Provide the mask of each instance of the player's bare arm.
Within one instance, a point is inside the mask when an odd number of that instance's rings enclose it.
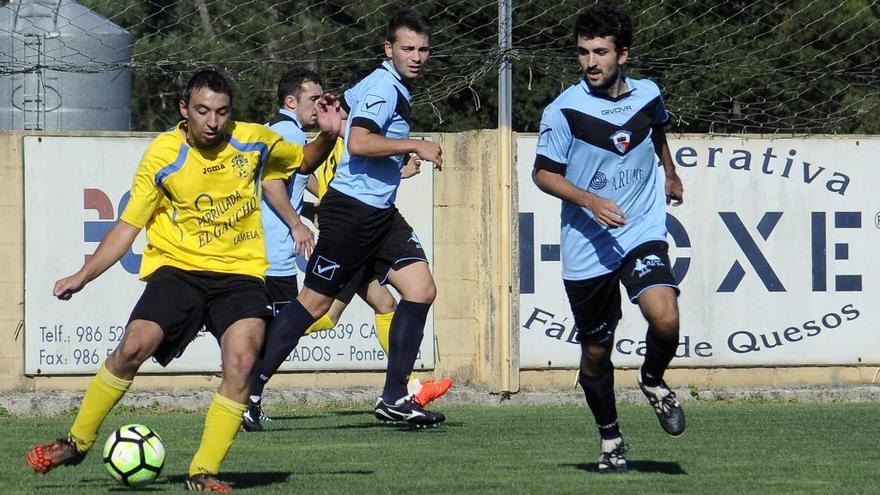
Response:
[[[667,204],[672,204],[672,206],[680,206],[683,202],[683,185],[679,176],[677,175],[666,136],[665,131],[662,127],[655,127],[652,132],[652,140],[657,154],[664,169],[666,177],[665,186],[665,191],[667,200]]]
[[[430,141],[411,139],[393,139],[382,136],[362,127],[351,127],[348,142],[348,150],[351,155],[372,158],[385,157],[412,153],[424,160],[434,163],[439,170],[442,166],[442,149],[439,144]]]
[[[342,122],[340,106],[336,98],[329,94],[324,94],[316,104],[317,122],[320,132],[313,140],[304,146],[304,158],[300,168],[301,173],[310,174],[321,165],[331,153],[335,145],[341,129]]]
[[[625,225],[626,221],[625,212],[612,200],[595,195],[577,187],[560,174],[540,169],[533,172],[533,180],[537,187],[544,192],[560,199],[585,207],[593,213],[597,222],[601,225],[608,228],[616,228]]]
[[[77,293],[88,283],[96,278],[122,258],[131,247],[141,229],[133,226],[120,219],[104,236],[94,254],[86,261],[81,269],[73,275],[60,279],[54,284],[53,295],[62,300],[69,300],[73,294]]]
[[[310,256],[315,244],[313,232],[303,223],[290,202],[284,182],[281,180],[268,180],[262,182],[263,193],[269,203],[278,215],[286,224],[289,228],[294,242],[296,252],[307,258]]]

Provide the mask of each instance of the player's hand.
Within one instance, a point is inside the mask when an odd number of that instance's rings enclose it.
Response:
[[[408,154],[404,165],[401,171],[401,178],[406,179],[418,175],[421,171],[420,169],[421,161],[416,155]]]
[[[53,290],[53,295],[61,300],[69,300],[72,296],[74,294],[80,291],[86,284],[86,278],[80,271],[75,274],[61,279],[55,282]]]
[[[439,144],[429,141],[416,141],[414,153],[421,159],[432,162],[438,171],[442,170],[442,149]]]
[[[590,201],[584,206],[590,210],[594,215],[597,222],[601,225],[607,228],[615,228],[622,227],[626,222],[626,216],[622,209],[612,200],[592,195]]]
[[[342,127],[342,119],[340,103],[334,96],[329,93],[325,93],[316,103],[317,124],[322,133],[326,133],[328,136],[335,137],[340,134]]]
[[[300,222],[290,230],[294,241],[295,252],[307,259],[310,257],[315,245],[314,236],[312,232],[304,223]]]
[[[665,188],[667,204],[671,204],[673,206],[680,206],[683,202],[683,185],[678,175],[673,172],[672,175],[667,175],[665,182]]]

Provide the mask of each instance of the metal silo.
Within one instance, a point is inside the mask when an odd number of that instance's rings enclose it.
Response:
[[[130,130],[131,73],[125,66],[130,61],[132,40],[128,32],[80,4],[69,0],[14,0],[0,7],[0,130]]]

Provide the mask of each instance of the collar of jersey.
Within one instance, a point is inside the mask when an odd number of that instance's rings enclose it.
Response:
[[[301,130],[305,130],[304,129],[297,116],[296,113],[283,107],[279,109],[279,113],[286,115],[294,119],[293,123]]]
[[[411,90],[410,84],[405,80],[402,77],[389,61],[386,60],[378,67],[387,71],[391,74],[402,84],[406,87],[407,90]]]
[[[636,89],[631,83],[629,78],[622,76],[623,80],[627,84],[628,90],[614,98],[604,95],[593,93],[589,85],[586,81],[586,76],[581,78],[580,84],[586,93],[593,97],[615,102],[622,100],[632,94]]]
[[[183,127],[186,122],[185,120],[181,120],[177,125],[169,130],[175,132],[182,145],[192,149],[202,151],[202,149],[195,146],[191,146],[187,140],[185,131]],[[223,130],[223,141],[215,146],[219,149],[222,144],[228,143],[231,136],[231,132],[229,129],[230,125],[235,125],[229,120]],[[209,151],[214,149],[213,147]]]

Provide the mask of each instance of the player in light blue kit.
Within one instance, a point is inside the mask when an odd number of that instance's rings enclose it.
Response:
[[[309,178],[308,174],[296,173],[287,181],[271,181],[264,184],[261,206],[267,258],[271,267],[266,271],[266,288],[275,314],[298,295],[296,257],[298,253],[307,258],[314,247],[313,232],[300,220],[303,204],[303,197]],[[306,68],[298,67],[286,72],[279,81],[277,89],[280,112],[266,125],[289,142],[305,145],[307,140],[306,130],[316,127],[317,121],[316,104],[323,95],[321,79],[317,73]],[[248,431],[263,431],[262,420],[269,419],[262,413],[261,400],[264,387],[270,376],[260,374],[260,363],[256,364],[250,380],[248,408],[243,417],[242,427]],[[273,195],[284,208],[278,210],[270,205],[269,200]]]
[[[579,83],[567,89],[546,107],[541,120],[533,178],[540,190],[562,199],[561,230],[563,280],[579,333],[582,353],[579,380],[601,436],[599,472],[626,471],[625,447],[619,426],[613,387],[614,369],[611,359],[614,332],[621,316],[620,283],[625,287],[631,302],[637,303],[648,323],[645,360],[638,373],[638,385],[653,407],[664,430],[674,437],[682,434],[686,425],[683,410],[662,377],[675,353],[679,335],[678,289],[670,267],[665,223],[667,203],[682,204],[683,186],[675,171],[664,130],[669,120],[658,86],[649,80],[627,78],[623,71],[632,41],[632,24],[628,15],[615,7],[597,5],[577,17],[574,27],[579,62],[585,74]]]
[[[364,268],[369,276],[393,285],[402,296],[391,322],[386,383],[375,408],[375,416],[381,420],[406,422],[418,427],[434,426],[446,420],[442,414],[426,410],[407,393],[407,384],[421,344],[428,312],[436,294],[436,288],[420,241],[394,204],[405,158],[411,153],[438,166],[442,165],[442,150],[438,144],[409,138],[411,120],[410,83],[421,75],[429,56],[430,26],[426,17],[413,10],[402,10],[389,21],[385,45],[385,61],[346,93],[345,100],[350,105],[343,157],[320,207],[320,237],[307,267],[304,287],[301,293],[277,315],[268,332],[265,362],[273,373],[309,327],[327,312],[334,298]],[[277,338],[272,335],[277,326]]]

